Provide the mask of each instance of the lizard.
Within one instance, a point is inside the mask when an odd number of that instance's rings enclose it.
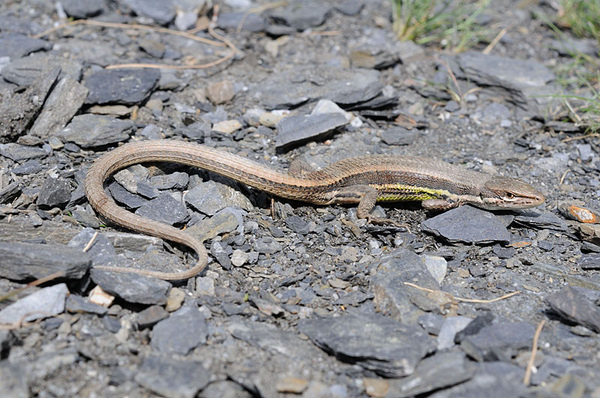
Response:
[[[85,179],[85,192],[91,206],[106,219],[122,227],[185,245],[196,252],[198,259],[194,266],[182,272],[165,272],[123,267],[95,266],[95,268],[118,272],[130,272],[166,280],[184,280],[199,274],[208,264],[208,256],[203,242],[189,234],[172,226],[134,214],[122,208],[105,192],[104,183],[113,173],[131,165],[148,162],[171,162],[211,171],[278,197],[320,205],[343,204],[358,204],[357,216],[372,222],[383,221],[370,216],[370,212],[377,202],[420,201],[426,210],[446,210],[467,204],[488,210],[506,210],[536,207],[544,202],[544,195],[532,186],[517,178],[497,176],[474,171],[431,158],[400,155],[368,155],[340,160],[319,170],[292,175],[235,154],[198,144],[173,140],[152,140],[128,143],[109,152],[98,158],[90,168]]]

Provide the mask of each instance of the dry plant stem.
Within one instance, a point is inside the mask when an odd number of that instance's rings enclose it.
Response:
[[[531,354],[530,358],[528,362],[524,378],[524,384],[528,386],[530,384],[530,380],[533,366],[534,366],[536,354],[537,354],[539,337],[546,321],[545,319],[538,324],[533,340]]]
[[[566,177],[570,171],[571,170],[566,170],[563,174],[559,182],[559,185],[562,185],[563,184]]]
[[[600,137],[600,134],[596,133],[592,133],[594,134],[589,134],[583,135],[567,138],[561,141],[562,142],[568,142],[572,141],[577,140],[594,137],[595,138]]]
[[[469,299],[452,296],[454,300],[462,302],[475,303],[491,303],[506,299],[520,293],[520,291],[515,291],[500,297],[488,300],[473,299]],[[405,285],[413,287],[417,289],[431,293],[435,293],[437,291],[431,289],[425,288],[409,282],[404,282]]]
[[[100,232],[96,231],[90,240],[87,244],[82,251],[85,252],[89,251],[90,249],[93,245],[99,233]]]
[[[223,63],[227,61],[233,57],[237,51],[237,47],[232,42],[216,33],[210,23],[208,29],[209,33],[219,41],[211,40],[195,36],[187,32],[182,32],[170,29],[154,27],[136,24],[124,24],[94,21],[88,20],[77,20],[60,25],[32,37],[41,38],[55,31],[63,29],[70,26],[83,25],[95,26],[108,28],[125,29],[150,30],[162,33],[177,35],[191,40],[219,47],[227,47],[231,50],[227,55],[215,61],[204,64],[180,65],[153,64],[139,63],[109,65],[104,69],[133,68],[170,69],[174,70],[197,69],[205,69],[213,67]]]
[[[195,41],[219,47],[226,47],[223,43],[195,36],[187,32],[182,32],[165,28],[160,28],[137,24],[125,24],[104,22],[89,20],[76,20],[54,27],[32,37],[35,38],[41,38],[51,33],[71,26],[80,25],[98,26],[99,27],[122,29],[147,30],[176,35]]]
[[[511,24],[511,26],[503,28],[500,32],[492,41],[482,52],[484,54],[488,55],[491,51],[502,38],[508,31],[512,26]]]

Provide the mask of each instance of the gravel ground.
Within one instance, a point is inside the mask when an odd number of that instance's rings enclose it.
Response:
[[[489,52],[485,42],[459,55],[394,39],[389,1],[291,1],[289,5],[234,0],[207,4],[202,0],[153,2],[140,0],[66,1],[23,0],[0,3],[0,397],[147,397],[294,397],[482,397],[600,397],[600,227],[600,168],[597,140],[566,117],[559,94],[591,95],[590,89],[558,84],[572,60],[563,46],[598,55],[598,43],[577,39],[561,44],[536,14],[557,12],[546,2],[494,1],[479,20],[494,33],[508,29]],[[440,213],[423,210],[418,202],[376,207],[373,214],[408,226],[372,225],[358,219],[354,206],[315,206],[283,200],[203,170],[171,164],[132,165],[107,181],[107,190],[124,208],[183,229],[204,241],[210,256],[208,268],[196,278],[173,283],[133,274],[121,274],[93,268],[114,265],[174,272],[187,268],[196,260],[187,248],[120,228],[97,216],[84,195],[83,180],[92,161],[123,143],[152,139],[196,141],[283,170],[298,158],[315,169],[344,158],[367,154],[406,154],[441,159],[476,171],[522,178],[545,194],[547,202],[535,209],[494,213],[467,206]],[[193,38],[172,34],[200,27]],[[159,68],[122,67],[126,64],[164,65]],[[263,5],[252,14],[244,10]]]

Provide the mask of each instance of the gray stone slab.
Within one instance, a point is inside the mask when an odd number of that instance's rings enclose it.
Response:
[[[62,245],[57,245],[9,242],[0,242],[0,276],[6,278],[17,281],[43,278],[57,272],[62,273],[64,278],[71,279],[80,279],[86,274],[91,264],[91,258],[89,254],[81,252],[80,250]]]
[[[38,290],[28,295],[9,305],[0,311],[0,323],[11,324],[23,321],[30,322],[38,319],[42,319],[63,313],[65,309],[65,301],[69,291],[66,284],[62,283]]]
[[[166,354],[173,355],[171,354],[185,355],[189,354],[192,350],[200,345],[205,344],[208,333],[208,327],[204,315],[199,311],[197,307],[189,306],[185,306],[172,314],[169,318],[161,321],[155,325],[152,332],[151,343],[152,348]]]
[[[161,396],[169,398],[194,398],[208,383],[210,379],[210,375],[200,362],[194,361],[186,361],[160,356],[151,356],[144,359],[134,378],[137,383],[143,387]]]
[[[423,230],[441,237],[450,242],[459,242],[468,243],[487,244],[495,242],[506,243],[510,242],[510,234],[501,220],[492,213],[470,206],[461,206],[424,221],[422,224]]]
[[[299,331],[307,335],[314,344],[326,351],[332,353],[340,360],[355,363],[384,377],[402,377],[412,374],[420,360],[425,356],[435,350],[435,341],[428,336],[420,327],[405,325],[385,316],[374,314],[360,314],[330,318],[303,320],[298,325]]]

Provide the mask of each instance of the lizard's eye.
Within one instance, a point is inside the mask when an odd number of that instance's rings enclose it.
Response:
[[[516,196],[511,192],[506,192],[506,196],[508,199],[512,199]]]

